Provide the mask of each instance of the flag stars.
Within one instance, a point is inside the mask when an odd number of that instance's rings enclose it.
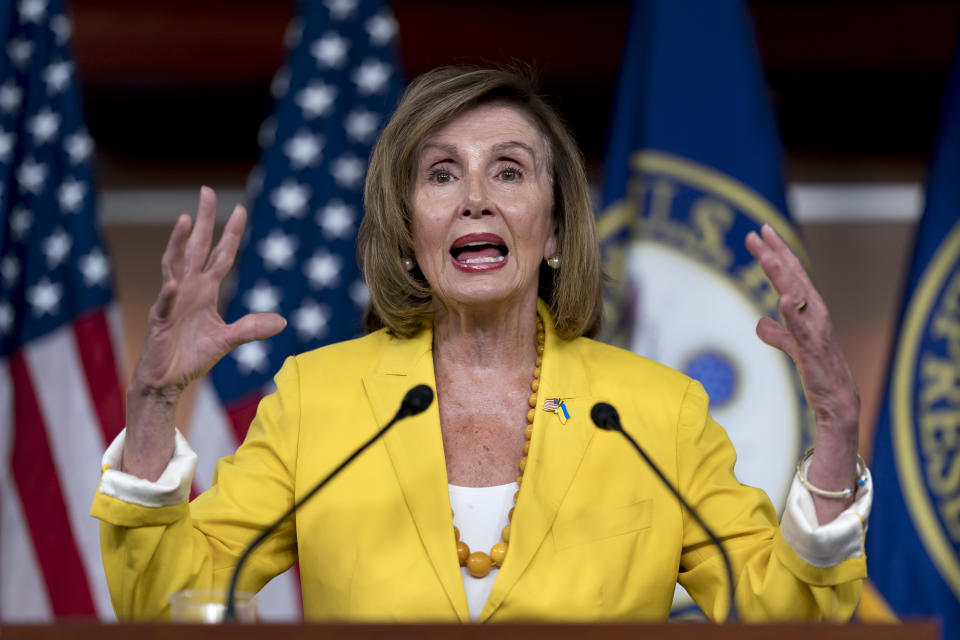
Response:
[[[245,306],[252,312],[276,312],[279,306],[281,297],[281,293],[279,289],[262,280],[258,280],[252,288],[245,292],[242,299]]]
[[[11,60],[19,69],[24,70],[28,64],[33,54],[34,46],[32,42],[23,38],[15,38],[10,41],[7,47],[7,53]]]
[[[381,46],[387,44],[395,35],[397,31],[397,23],[389,11],[383,11],[373,16],[366,21],[365,27],[370,37],[371,44],[375,46]]]
[[[82,256],[78,262],[79,269],[84,279],[85,284],[89,287],[100,286],[106,286],[108,282],[108,277],[110,273],[109,263],[102,250],[98,247],[85,256]]]
[[[304,26],[302,18],[296,17],[289,22],[284,34],[283,41],[285,46],[289,49],[293,49],[299,45],[302,39]]]
[[[72,240],[65,230],[61,228],[58,228],[43,240],[42,249],[47,259],[47,265],[51,270],[59,266],[69,254],[72,244]]]
[[[43,80],[47,86],[47,90],[52,96],[65,91],[69,84],[72,72],[72,64],[68,61],[58,61],[50,64],[43,72]]]
[[[55,36],[57,43],[61,45],[66,44],[72,30],[70,22],[68,18],[61,14],[52,17],[50,21],[50,27]]]
[[[17,170],[16,178],[22,191],[26,191],[36,195],[40,194],[42,190],[48,174],[48,168],[43,164],[37,163],[33,158],[27,157]]]
[[[315,166],[320,159],[324,145],[323,136],[311,134],[310,130],[302,129],[297,132],[295,136],[284,143],[283,152],[289,158],[292,170],[300,170],[308,166]]]
[[[275,118],[271,116],[268,117],[262,122],[258,132],[257,138],[259,146],[263,149],[269,148],[274,142],[277,128],[277,123]]]
[[[332,313],[328,305],[317,304],[314,300],[309,299],[293,312],[291,319],[293,326],[296,330],[301,341],[307,341],[323,337],[327,332],[329,321],[332,317]]]
[[[333,32],[328,32],[311,44],[310,53],[316,60],[318,67],[323,68],[341,68],[346,61],[349,48],[349,41],[345,38]]]
[[[11,159],[16,140],[15,134],[11,132],[7,132],[0,128],[0,163],[9,163]]]
[[[43,19],[46,13],[47,5],[47,0],[21,0],[18,7],[18,11],[21,22],[29,22],[37,24]]]
[[[8,114],[13,114],[18,110],[23,98],[23,89],[11,79],[0,87],[0,112]]]
[[[370,143],[380,123],[380,116],[376,113],[363,108],[359,107],[352,110],[347,116],[345,120],[345,128],[348,138],[355,142],[364,143]]]
[[[26,298],[32,309],[33,315],[39,317],[46,315],[53,315],[57,312],[63,293],[63,288],[61,284],[55,282],[51,282],[48,278],[44,277],[39,280],[37,284],[28,288],[26,292]]]
[[[81,210],[84,198],[88,188],[86,183],[69,177],[59,188],[58,197],[60,208],[64,213],[77,213]]]
[[[378,94],[384,92],[390,77],[391,67],[390,65],[379,60],[370,58],[366,60],[358,67],[354,71],[352,75],[352,80],[357,86],[358,91],[360,95]]]
[[[0,277],[8,289],[16,283],[21,271],[20,267],[20,263],[17,256],[11,254],[4,257],[0,262]]]
[[[9,335],[14,327],[15,317],[14,308],[8,301],[4,300],[0,302],[0,334]]]
[[[304,118],[309,120],[326,115],[330,113],[337,95],[336,86],[324,84],[321,80],[312,80],[308,86],[298,92],[295,98],[296,104],[301,108]]]
[[[355,10],[359,0],[324,0],[324,4],[328,9],[333,20],[343,20],[350,16]]]
[[[267,348],[263,341],[257,341],[241,345],[235,349],[232,353],[233,358],[237,361],[238,371],[243,375],[248,375],[253,371],[262,372],[266,371],[269,365],[269,361],[267,355]]]
[[[64,141],[64,149],[70,158],[71,164],[79,164],[85,161],[92,154],[93,148],[93,142],[91,138],[85,131],[81,130],[66,137]]]
[[[11,212],[10,219],[10,226],[13,236],[17,240],[23,240],[29,232],[33,222],[33,218],[32,214],[29,210],[22,207],[18,207]]]
[[[279,229],[274,229],[268,236],[260,240],[257,247],[258,253],[263,259],[264,266],[267,271],[274,271],[278,269],[288,269],[292,267],[298,242],[296,236],[286,235]]]
[[[348,293],[351,299],[357,307],[361,309],[365,308],[370,298],[368,287],[363,280],[358,279],[351,284]]]
[[[34,144],[38,146],[49,142],[54,139],[59,130],[61,122],[61,116],[51,110],[46,106],[42,111],[27,120],[26,129],[33,137]]]
[[[325,249],[318,249],[311,258],[306,261],[303,269],[311,287],[315,289],[331,288],[339,284],[339,275],[342,268],[342,259],[339,255],[331,253]]]
[[[277,100],[285,96],[289,89],[289,87],[291,76],[290,70],[286,67],[281,67],[274,75],[271,81],[270,90],[272,97]]]
[[[287,178],[282,184],[274,189],[270,195],[270,202],[276,209],[279,218],[301,218],[305,215],[311,192],[309,185],[298,183],[294,178]]]
[[[347,205],[340,199],[333,199],[317,212],[316,221],[323,231],[324,237],[328,239],[348,239],[352,234],[355,217],[355,209]]]
[[[345,155],[338,158],[331,163],[330,170],[331,174],[338,185],[343,188],[351,189],[358,188],[363,177],[365,168],[363,161],[357,157],[352,155]]]

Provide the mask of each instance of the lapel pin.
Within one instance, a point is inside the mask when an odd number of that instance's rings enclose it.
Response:
[[[548,398],[544,403],[543,409],[546,411],[555,413],[558,417],[562,425],[565,424],[570,417],[569,411],[561,398]]]

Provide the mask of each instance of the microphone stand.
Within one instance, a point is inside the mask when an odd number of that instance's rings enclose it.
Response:
[[[226,599],[225,622],[236,622],[235,595],[240,572],[252,552],[261,544],[289,517],[300,507],[315,495],[365,450],[384,435],[394,424],[407,417],[421,413],[429,407],[433,399],[433,391],[427,385],[417,385],[407,392],[396,415],[383,427],[344,460],[307,493],[298,500],[279,517],[262,531],[246,548],[239,558],[232,574]]]
[[[731,561],[722,542],[694,509],[669,481],[660,469],[631,435],[624,430],[620,422],[616,409],[609,404],[600,402],[594,405],[591,411],[591,418],[596,426],[601,429],[618,432],[626,438],[657,476],[704,531],[712,542],[720,551],[726,570],[726,576],[729,589],[729,602],[728,615],[726,621],[738,621],[738,614],[735,599],[735,585]]]

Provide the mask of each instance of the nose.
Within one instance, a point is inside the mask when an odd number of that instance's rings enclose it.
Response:
[[[461,207],[460,216],[467,218],[479,218],[493,215],[494,210],[494,206],[488,194],[485,182],[482,178],[472,177],[467,179],[466,191],[464,201]]]

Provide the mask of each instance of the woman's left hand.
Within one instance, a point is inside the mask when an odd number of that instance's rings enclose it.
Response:
[[[859,416],[859,394],[849,366],[835,338],[831,321],[825,304],[799,260],[780,236],[768,225],[763,225],[761,233],[751,232],[746,237],[746,247],[756,259],[779,294],[778,308],[785,326],[768,317],[761,318],[756,328],[757,334],[762,341],[785,352],[793,361],[799,372],[807,401],[815,413],[818,426],[813,457],[806,475],[814,486],[828,490],[839,490],[856,487]],[[850,504],[850,500],[834,499],[813,495],[819,521],[825,523],[831,521]]]

